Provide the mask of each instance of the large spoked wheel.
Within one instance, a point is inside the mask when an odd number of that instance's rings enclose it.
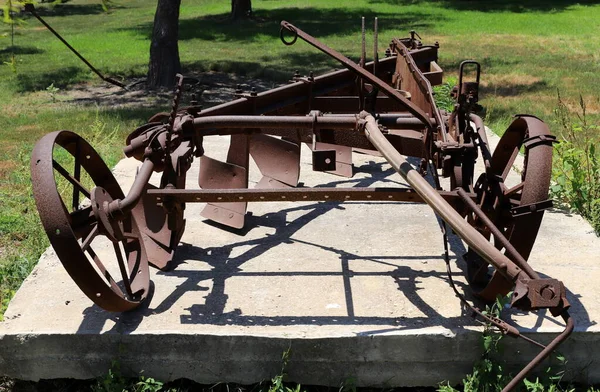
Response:
[[[48,134],[38,141],[32,154],[31,171],[34,195],[42,224],[56,253],[66,270],[79,287],[94,303],[108,311],[127,311],[136,307],[147,297],[149,285],[149,272],[146,254],[137,224],[133,216],[129,214],[119,221],[102,212],[112,200],[124,198],[123,192],[111,172],[93,148],[81,137],[71,131],[59,131]],[[113,275],[121,277],[120,281],[114,280]]]
[[[551,175],[552,159],[552,137],[547,126],[540,120],[531,116],[519,116],[509,127],[501,139],[492,156],[490,173],[482,175],[475,186],[480,206],[526,261],[534,245],[543,216],[542,202],[547,201]],[[468,280],[475,293],[486,301],[494,301],[498,295],[506,295],[512,288],[513,284],[496,271],[491,271],[487,263],[470,248],[466,256]],[[472,216],[470,221],[484,236],[493,240],[496,247],[502,251],[503,246],[493,239],[490,233],[477,218]],[[516,164],[519,160],[519,151],[524,147],[524,155],[522,163]],[[513,167],[520,176],[509,175]]]

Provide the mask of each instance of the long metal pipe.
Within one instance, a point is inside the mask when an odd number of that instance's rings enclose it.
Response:
[[[138,173],[130,190],[125,198],[121,200],[115,200],[109,204],[109,214],[118,219],[122,218],[124,216],[134,208],[140,200],[148,184],[154,169],[154,163],[149,159],[145,159]]]
[[[47,23],[40,17],[35,8],[33,4],[27,3],[24,7],[26,11],[30,12],[41,23],[63,43],[69,49],[83,62],[87,65],[90,70],[103,80],[110,83],[118,86],[122,88],[126,88],[125,85],[111,78],[105,76],[101,73],[75,49],[61,36]]]
[[[442,198],[439,194],[405,159],[390,143],[379,129],[374,117],[367,114],[365,118],[365,134],[367,138],[388,161],[393,167],[440,217],[451,226],[454,232],[489,263],[493,265],[499,272],[509,280],[514,282],[520,274],[523,278],[532,278],[512,261],[497,249],[473,227],[461,217],[455,209]]]
[[[320,129],[343,128],[354,129],[357,127],[358,119],[356,115],[331,117],[317,116],[263,116],[241,115],[227,115],[223,116],[212,116],[195,118],[193,122],[195,130],[215,128],[265,128],[269,129],[290,128],[311,128]]]
[[[213,129],[241,129],[250,128],[275,129],[298,128],[321,130],[322,129],[347,129],[352,130],[357,129],[360,120],[356,115],[316,116],[263,116],[241,115],[225,115],[221,116],[210,116],[195,118],[193,122],[194,133],[200,130]],[[405,128],[409,129],[425,127],[425,124],[419,119],[414,117],[396,116],[387,116],[382,119],[382,123],[393,128]],[[203,131],[202,135],[221,134],[220,132]]]

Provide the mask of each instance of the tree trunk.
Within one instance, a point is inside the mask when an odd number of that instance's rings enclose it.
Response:
[[[173,87],[175,84],[175,75],[181,71],[181,67],[178,49],[178,27],[179,11],[181,0],[158,0],[158,3],[155,15],[150,52],[150,58],[147,79],[147,86],[151,88],[162,87]]]
[[[236,20],[247,18],[250,16],[252,11],[251,0],[231,0],[231,19]]]

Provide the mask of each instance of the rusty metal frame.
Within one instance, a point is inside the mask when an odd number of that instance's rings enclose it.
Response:
[[[238,92],[235,100],[203,110],[195,106],[179,109],[184,79],[180,76],[171,113],[155,115],[150,122],[129,134],[124,153],[143,162],[129,194],[124,195],[104,163],[87,142],[67,130],[47,135],[37,144],[32,157],[32,176],[36,201],[44,227],[65,268],[88,297],[106,310],[121,311],[133,309],[148,293],[148,264],[167,271],[185,227],[184,212],[186,202],[208,203],[202,216],[235,229],[243,227],[248,202],[291,201],[371,201],[380,200],[425,203],[468,245],[468,279],[475,294],[489,302],[513,289],[512,306],[528,311],[546,309],[566,322],[565,330],[546,347],[520,335],[517,329],[472,307],[475,313],[507,334],[525,339],[544,348],[504,389],[511,390],[574,330],[564,286],[558,279],[542,278],[527,263],[548,199],[553,138],[544,122],[528,115],[517,116],[493,153],[489,148],[482,119],[472,112],[477,107],[480,65],[473,61],[463,62],[454,113],[446,114],[437,108],[431,84],[441,83],[442,69],[436,64],[439,45],[423,45],[413,32],[410,38],[392,40],[386,58],[378,59],[376,30],[374,62],[366,63],[364,45],[359,65],[284,20],[280,32],[282,41],[289,46],[299,38],[340,62],[346,69],[315,77],[296,77],[289,84],[259,93]],[[300,143],[308,143],[313,155],[313,169],[351,177],[353,149],[382,156],[407,182],[411,188],[298,188]],[[110,277],[89,244],[99,235],[112,241],[123,280],[119,285]],[[215,136],[230,136],[231,142],[225,163],[205,155],[203,140]],[[503,183],[522,147],[526,157],[520,185],[509,188]],[[186,173],[195,157],[200,157],[199,189],[185,189]],[[76,159],[72,174],[54,160],[54,146],[63,147]],[[62,199],[54,179],[55,171],[74,187],[70,209]],[[248,189],[249,158],[254,160],[263,176],[255,189]],[[476,82],[463,81],[463,71],[466,65],[476,65]],[[474,164],[480,153],[486,172],[474,183]],[[96,186],[89,191],[81,182],[81,170],[89,174]],[[421,157],[421,166],[416,170],[404,156]],[[159,187],[148,185],[154,172],[162,173]],[[440,176],[450,178],[451,190],[441,190]],[[423,177],[425,170],[434,175],[435,187]],[[90,206],[80,207],[80,196],[90,199]],[[494,273],[490,280],[487,273],[491,267]],[[121,254],[119,244],[124,248],[126,258]]]

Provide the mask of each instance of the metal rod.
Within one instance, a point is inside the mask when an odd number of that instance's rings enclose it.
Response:
[[[374,19],[374,48],[373,69],[373,75],[377,76],[377,70],[379,62],[378,51],[378,19],[376,16]]]
[[[208,203],[225,202],[270,202],[287,201],[291,202],[302,201],[392,201],[423,203],[423,199],[413,190],[408,188],[299,188],[277,189],[209,189],[201,190],[179,189],[149,189],[146,194],[160,202],[170,197],[182,202],[204,202]],[[446,200],[457,200],[458,196],[455,191],[449,192],[441,191],[440,196]],[[475,198],[476,194],[472,193],[470,197]]]
[[[359,65],[362,68],[364,68],[366,61],[366,42],[365,21],[365,17],[361,17],[361,44],[362,42],[361,49],[361,55]]]
[[[494,224],[474,201],[464,189],[458,187],[457,193],[461,198],[469,209],[479,218],[490,231],[495,238],[497,238],[506,250],[506,252],[513,262],[518,266],[533,279],[540,279],[539,275],[533,269],[522,256],[514,247],[504,235]]]
[[[315,129],[332,128],[344,128],[355,129],[358,123],[358,119],[356,115],[331,117],[315,116],[263,116],[241,115],[230,115],[228,116],[218,116],[200,117],[193,120],[194,127],[195,131],[210,128],[269,128],[273,129],[288,128],[313,128],[314,124]]]
[[[122,218],[127,213],[134,209],[144,193],[154,169],[154,163],[149,159],[145,159],[139,171],[129,192],[125,198],[121,200],[115,200],[110,203],[109,208],[109,215],[110,215],[118,219]]]
[[[262,116],[240,115],[227,115],[225,116],[211,116],[195,118],[193,121],[193,126],[194,132],[210,129],[227,129],[227,132],[220,132],[202,131],[202,135],[222,135],[236,133],[231,129],[245,129],[249,128],[254,129],[260,128],[267,129],[278,129],[299,128],[320,130],[321,129],[341,129],[356,130],[360,121],[356,115],[314,116]],[[400,128],[405,127],[410,129],[414,128],[425,127],[422,121],[414,117],[399,116],[386,116],[382,118],[382,124],[392,128]]]
[[[53,168],[59,172],[66,180],[74,186],[74,190],[76,189],[82,193],[87,197],[90,198],[90,193],[77,178],[75,178],[65,169],[57,162],[53,158],[52,163]]]
[[[361,56],[359,62],[359,68],[365,68],[366,58],[366,47],[365,24],[365,19],[363,16],[361,19]],[[359,111],[364,110],[365,100],[365,93],[364,78],[358,78],[358,107]]]
[[[66,46],[83,62],[98,76],[103,80],[110,83],[118,86],[122,88],[126,87],[125,85],[111,78],[106,77],[99,71],[81,55],[65,40],[48,24],[38,15],[33,4],[27,3],[25,6],[25,10],[31,13],[37,19],[50,31]]]
[[[500,273],[510,281],[514,282],[523,272],[516,264],[497,249],[473,227],[466,222],[455,209],[442,198],[438,193],[405,159],[382,134],[375,120],[371,115],[363,114],[366,120],[365,129],[365,134],[367,138],[388,161],[392,166],[439,216],[472,248],[490,264],[494,266]]]
[[[559,335],[549,344],[526,366],[505,386],[502,392],[508,392],[514,389],[526,376],[529,372],[541,362],[573,332],[574,326],[574,322],[567,310],[565,311],[561,315],[566,324],[565,330]]]
[[[485,128],[482,118],[472,113],[470,113],[469,116],[470,120],[475,124],[477,132],[479,136],[480,142],[480,147],[484,164],[486,171],[491,168],[491,164],[492,156],[490,151],[489,144],[485,130]]]
[[[74,179],[79,183],[81,179],[81,171],[80,156],[81,150],[80,146],[79,139],[77,139],[76,144],[76,149],[74,159]],[[72,210],[76,210],[79,206],[79,192],[76,186],[74,184],[73,188],[72,201]]]
[[[298,36],[311,45],[332,57],[338,61],[347,68],[366,80],[375,85],[389,97],[395,99],[405,107],[410,112],[426,124],[428,128],[433,129],[434,125],[429,120],[429,116],[421,109],[402,95],[392,87],[371,73],[360,67],[342,54],[323,44],[311,36],[286,21],[282,21],[280,26]]]

